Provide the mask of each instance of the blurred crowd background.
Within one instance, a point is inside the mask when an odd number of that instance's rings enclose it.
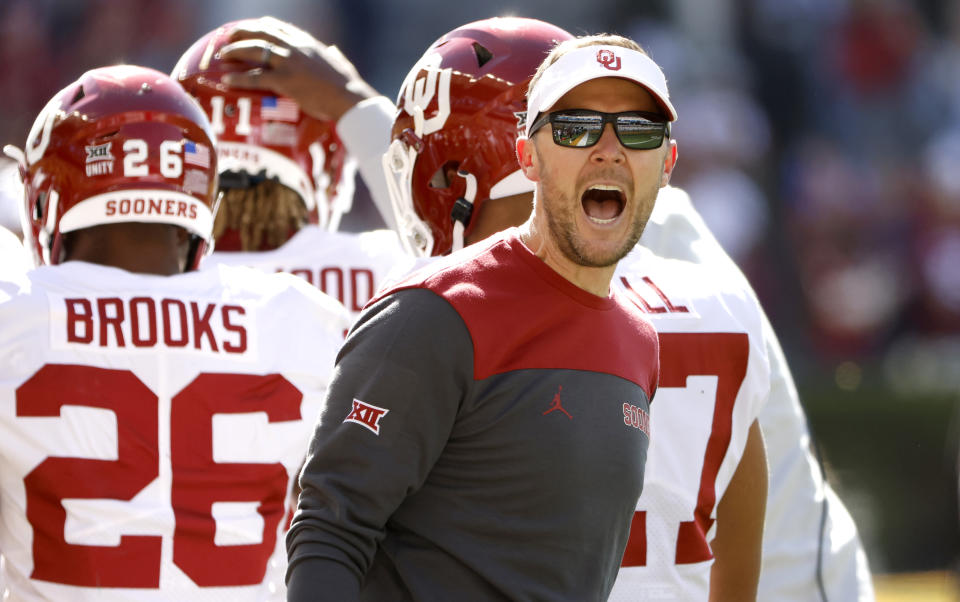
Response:
[[[467,3],[433,0],[219,0],[3,0],[0,7],[0,142],[22,145],[35,115],[53,94],[87,69],[123,61],[170,71],[181,53],[202,34],[227,21],[270,14],[295,23],[322,40],[339,46],[373,86],[393,99],[408,69],[435,38],[467,21],[506,14],[542,18],[577,34],[610,31],[637,39],[664,69],[680,118],[674,130],[681,154],[673,182],[686,189],[717,236],[750,278],[777,329],[797,379],[828,474],[858,522],[875,572],[956,569],[959,549],[957,476],[960,391],[960,3],[955,0],[594,0],[587,2],[520,0]],[[361,186],[345,229],[364,229],[381,225]],[[0,208],[0,223],[18,228],[10,200]]]

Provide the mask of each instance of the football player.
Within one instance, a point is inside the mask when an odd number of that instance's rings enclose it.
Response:
[[[653,405],[652,428],[661,435],[653,438],[645,482],[623,568],[611,599],[706,599],[709,585],[738,587],[737,575],[751,575],[756,560],[735,551],[747,531],[737,533],[737,520],[752,526],[749,473],[758,463],[748,441],[755,439],[754,419],[759,416],[770,471],[762,549],[762,567],[757,600],[873,600],[871,577],[855,526],[826,481],[810,450],[810,437],[792,378],[777,340],[746,279],[714,239],[682,190],[668,187],[662,190],[637,250],[622,261],[615,279],[648,313],[661,332],[662,366],[661,398]],[[533,184],[522,179],[513,149],[517,131],[513,113],[525,113],[523,93],[531,75],[554,42],[570,36],[535,20],[480,20],[441,37],[409,73],[398,96],[389,150],[384,157],[391,199],[377,198],[381,208],[392,200],[403,244],[417,255],[438,255],[525,220],[531,208]],[[266,69],[232,75],[233,84],[284,90],[318,115],[355,105],[369,113],[387,106],[339,56],[333,61],[323,45],[291,47],[260,25],[233,34],[245,43],[230,50],[232,58],[254,57],[269,45],[279,57]],[[385,150],[382,135],[347,140],[371,190],[383,190],[362,167]],[[384,121],[368,114],[370,124]]]
[[[289,493],[319,409],[348,317],[341,304],[295,277],[228,267],[203,272],[193,271],[211,246],[218,185],[213,128],[198,104],[171,77],[151,69],[122,65],[90,70],[53,97],[37,118],[23,150],[6,147],[18,159],[25,189],[26,239],[43,266],[12,279],[0,280],[0,545],[4,558],[5,600],[252,600],[282,599],[282,584],[267,580],[270,561],[283,557],[283,535],[290,516]]]
[[[216,135],[223,199],[214,227],[217,251],[205,265],[231,264],[251,266],[267,272],[284,271],[298,276],[340,300],[355,316],[373,295],[387,272],[403,254],[395,233],[386,229],[358,234],[336,232],[343,214],[351,208],[356,166],[338,135],[338,129],[365,128],[362,118],[337,121],[316,118],[304,112],[294,100],[275,92],[236,88],[221,81],[224,75],[253,68],[266,69],[279,57],[266,48],[252,61],[229,60],[222,51],[229,44],[231,31],[253,23],[249,20],[225,24],[200,38],[182,56],[172,74],[199,102],[209,117]],[[275,21],[275,32],[292,44],[297,42],[299,33]]]

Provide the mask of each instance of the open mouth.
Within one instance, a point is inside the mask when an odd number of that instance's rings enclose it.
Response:
[[[586,215],[592,222],[603,225],[614,222],[622,213],[627,199],[622,189],[617,185],[596,184],[587,189],[581,197],[581,204]]]

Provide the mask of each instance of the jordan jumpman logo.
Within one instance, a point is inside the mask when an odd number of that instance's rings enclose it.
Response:
[[[568,418],[572,420],[572,416],[562,407],[562,401],[560,395],[560,391],[562,391],[562,385],[558,387],[558,392],[554,396],[550,406],[547,410],[542,413],[544,415],[556,410],[563,412]]]

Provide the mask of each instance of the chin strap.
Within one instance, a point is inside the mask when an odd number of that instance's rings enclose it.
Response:
[[[451,251],[457,251],[463,248],[464,244],[464,233],[466,228],[469,224],[472,215],[477,188],[476,177],[465,170],[458,170],[457,175],[466,180],[466,188],[464,196],[456,200],[451,211],[451,216],[453,223],[453,238]]]

